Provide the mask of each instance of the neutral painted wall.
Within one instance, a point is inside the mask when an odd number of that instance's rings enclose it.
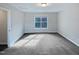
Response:
[[[25,24],[25,33],[30,33],[43,32],[52,32],[50,33],[55,32],[57,31],[57,13],[55,12],[49,12],[43,13],[39,13],[35,12],[37,13],[33,12],[28,12],[26,13],[25,14],[25,22],[24,20]],[[34,16],[35,18],[37,16],[47,16],[48,18],[48,28],[44,29],[40,28],[35,28],[34,20]]]
[[[10,20],[11,20],[11,24],[9,24],[9,25],[12,25],[9,27],[9,26],[7,27],[10,28],[11,26],[10,33],[11,33],[8,39],[8,46],[11,47],[24,34],[24,31],[23,30],[24,30],[24,25],[23,24],[24,24],[23,22],[24,22],[24,13],[14,8],[14,7],[12,7],[7,4],[0,4],[0,6],[1,8],[5,8],[8,9],[10,11]],[[7,33],[7,34],[9,34]],[[8,20],[7,20],[8,21]],[[7,24],[8,25],[8,24]],[[2,42],[3,43],[3,42]],[[7,44],[7,43],[6,44]]]
[[[63,6],[63,10],[59,13],[58,22],[58,31],[61,35],[65,37],[74,43],[79,46],[79,4],[66,4]]]
[[[6,40],[7,36],[7,11],[0,9],[0,44],[6,44],[7,42],[7,38]]]
[[[11,13],[12,25],[12,31],[11,29],[13,37],[11,41],[10,39],[10,43],[11,43],[15,44],[13,43],[18,40],[24,33],[23,31],[24,27],[23,28],[24,24],[23,26],[24,22],[23,24],[24,16],[24,14],[16,10],[17,11],[12,10]]]

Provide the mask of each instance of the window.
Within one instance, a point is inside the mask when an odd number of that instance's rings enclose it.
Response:
[[[35,17],[35,28],[47,28],[47,17]]]

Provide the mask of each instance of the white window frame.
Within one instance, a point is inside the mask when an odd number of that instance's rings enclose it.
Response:
[[[35,29],[48,29],[48,17],[47,16],[36,16],[34,17],[34,27]],[[42,27],[42,24],[41,24],[41,27],[40,28],[37,28],[35,26],[36,21],[35,18],[37,18],[38,17],[42,19],[43,17],[46,17],[47,18],[47,27],[45,28]],[[42,23],[42,22],[41,23]]]

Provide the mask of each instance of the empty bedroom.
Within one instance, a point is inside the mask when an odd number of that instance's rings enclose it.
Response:
[[[0,3],[0,55],[78,55],[79,53],[79,3]]]

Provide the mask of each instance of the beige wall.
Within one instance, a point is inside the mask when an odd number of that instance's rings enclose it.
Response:
[[[12,27],[11,25],[12,38],[10,41],[10,44],[13,45],[24,33],[23,28],[24,30],[24,24],[23,26],[24,22],[23,24],[24,18],[24,14],[21,12],[17,10],[11,10],[11,17]]]
[[[6,44],[7,42],[7,11],[0,9],[0,44]]]
[[[59,13],[59,17],[58,20],[59,18],[58,23],[58,32],[65,37],[74,43],[79,46],[79,4],[75,3],[77,4],[65,4],[63,7],[63,11]]]
[[[41,12],[43,13],[39,12],[29,12],[25,13],[25,22],[24,20],[25,24],[25,33],[30,33],[43,32],[52,32],[50,33],[55,32],[57,31],[57,13],[55,12]],[[34,17],[38,16],[36,17],[41,16],[47,16],[48,20],[48,27],[46,29],[38,28],[40,29],[35,28]]]

